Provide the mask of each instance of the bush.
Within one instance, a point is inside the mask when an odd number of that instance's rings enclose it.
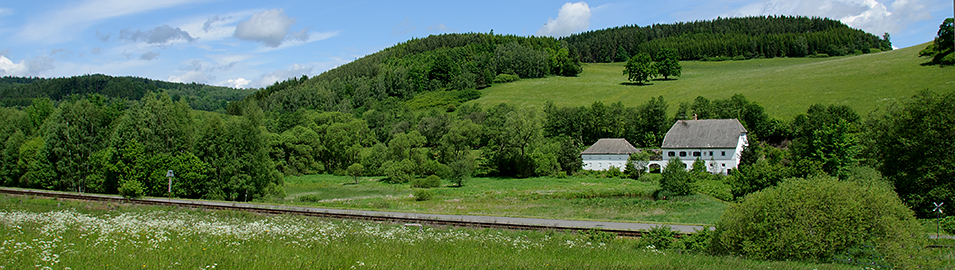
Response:
[[[121,185],[118,189],[119,194],[125,198],[129,199],[133,199],[140,198],[144,195],[144,187],[142,183],[136,180],[128,180]]]
[[[869,51],[869,53],[877,53],[882,51],[881,49],[877,48],[870,48]]]
[[[434,196],[433,192],[427,189],[420,189],[415,191],[414,191],[413,195],[416,201],[424,201],[431,200]]]
[[[624,176],[623,175],[619,168],[618,168],[614,166],[610,166],[606,172],[605,175],[605,177],[610,178],[618,178],[622,176]]]
[[[718,179],[712,179],[700,180],[696,181],[695,185],[695,189],[698,193],[703,194],[709,195],[720,200],[727,201],[732,201],[734,197],[731,191],[732,187],[724,182],[723,180],[716,178]]]
[[[667,249],[674,247],[674,243],[676,238],[676,234],[669,225],[662,225],[653,227],[641,236],[639,243],[639,248],[646,248],[650,246],[658,250]]]
[[[317,202],[321,201],[321,198],[319,196],[312,194],[307,194],[309,195],[304,195],[297,197],[297,200],[300,202]]]
[[[701,230],[697,230],[692,234],[687,235],[678,240],[681,242],[684,249],[689,252],[698,253],[702,252],[706,250],[714,234],[710,227],[705,227]]]
[[[520,80],[520,78],[518,75],[506,74],[500,74],[495,77],[493,83],[505,83],[512,82]]]
[[[662,176],[660,183],[660,188],[671,192],[680,196],[689,195],[694,192],[692,183],[693,179],[692,174],[684,169],[685,165],[679,158],[675,158],[668,161],[666,168],[663,169]]]
[[[904,206],[889,184],[881,181],[841,181],[829,176],[811,179],[788,179],[775,186],[748,195],[738,204],[732,206],[723,213],[708,249],[710,253],[740,255],[754,259],[829,261],[833,256],[873,245],[886,262],[901,268],[912,267],[922,240],[914,214],[911,210]]]
[[[593,229],[582,231],[589,241],[593,243],[610,243],[616,238],[616,234],[608,232],[601,231],[591,228]]]
[[[955,234],[955,216],[949,216],[942,218],[940,222],[939,220],[939,225],[943,231],[947,232],[949,234]]]
[[[435,175],[431,175],[425,178],[420,178],[412,180],[412,187],[419,188],[433,188],[440,187],[441,185],[441,178]]]

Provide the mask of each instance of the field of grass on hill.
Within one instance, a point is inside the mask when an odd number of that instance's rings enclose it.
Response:
[[[521,179],[499,178],[473,178],[463,187],[447,187],[447,181],[441,188],[433,188],[434,198],[428,201],[416,201],[412,196],[413,190],[407,185],[396,185],[379,182],[377,178],[361,178],[360,184],[354,185],[351,177],[327,175],[307,175],[299,177],[286,177],[285,186],[288,195],[287,200],[294,204],[302,204],[323,207],[445,214],[523,217],[561,219],[596,220],[687,224],[715,224],[727,206],[725,202],[701,194],[664,200],[654,200],[651,195],[659,187],[656,180],[646,182],[628,179],[612,178],[577,177],[560,178],[546,177]],[[302,201],[304,195],[310,197],[308,201]]]
[[[541,79],[528,79],[506,84],[497,84],[482,91],[482,98],[470,102],[487,105],[501,103],[520,105],[542,106],[549,100],[560,106],[590,106],[595,100],[608,104],[620,101],[630,108],[645,103],[652,97],[661,96],[668,102],[670,115],[676,112],[681,102],[691,102],[698,96],[714,99],[725,99],[739,93],[763,106],[771,117],[783,120],[791,120],[793,116],[805,112],[811,104],[849,105],[862,116],[894,100],[906,98],[926,89],[940,93],[955,91],[955,67],[921,66],[930,59],[918,57],[918,53],[927,43],[897,50],[856,56],[820,58],[780,58],[714,62],[690,61],[681,62],[683,74],[675,80],[655,80],[647,85],[631,85],[623,73],[624,63],[586,64],[583,72],[577,77],[549,77]]]

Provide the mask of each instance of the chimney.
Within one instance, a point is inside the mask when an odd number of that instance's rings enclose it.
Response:
[[[697,114],[693,114],[693,120],[698,120]]]

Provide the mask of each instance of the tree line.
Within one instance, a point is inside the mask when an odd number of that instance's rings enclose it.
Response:
[[[523,37],[477,33],[435,35],[419,39],[413,39],[356,60],[311,78],[305,76],[284,81],[265,88],[248,97],[244,102],[254,102],[267,111],[289,112],[301,109],[336,110],[346,112],[363,112],[388,107],[392,103],[408,101],[421,94],[451,92],[455,95],[477,98],[480,94],[473,89],[480,89],[499,82],[509,81],[508,77],[525,78],[539,78],[550,75],[574,76],[582,71],[580,63],[569,50],[566,44],[550,37]],[[461,104],[456,98],[439,105]],[[237,103],[234,108],[245,106]]]
[[[131,100],[139,100],[148,92],[167,92],[174,100],[185,99],[192,108],[207,111],[225,111],[230,101],[241,100],[256,90],[250,89],[240,89],[192,83],[177,83],[134,77],[117,77],[99,74],[93,74],[63,78],[31,78],[7,76],[0,78],[0,106],[29,106],[34,98],[47,98],[57,101],[66,99],[73,95],[88,95],[97,94],[112,98],[119,98]]]
[[[822,54],[833,56],[874,52],[892,49],[888,33],[881,38],[857,29],[852,29],[839,21],[826,18],[794,16],[757,16],[738,18],[719,18],[712,20],[651,25],[643,27],[634,25],[609,28],[581,33],[562,38],[581,61],[593,63],[606,62],[625,62],[632,56],[642,53],[657,55],[660,50],[667,48],[676,50],[680,60],[699,60],[711,57],[746,58],[801,57]]]

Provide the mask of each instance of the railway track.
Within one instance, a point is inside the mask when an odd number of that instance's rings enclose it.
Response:
[[[420,224],[452,226],[459,227],[493,228],[519,230],[598,231],[612,233],[622,236],[639,237],[642,233],[659,224],[583,221],[497,217],[479,216],[426,214],[332,209],[292,206],[242,203],[160,198],[128,199],[114,195],[87,194],[67,192],[12,188],[0,188],[0,193],[15,195],[58,198],[75,200],[141,204],[146,205],[171,206],[205,209],[241,211],[268,214],[287,214],[339,219],[347,219],[397,223],[412,226]],[[697,226],[670,225],[679,235],[685,235],[702,228]]]

